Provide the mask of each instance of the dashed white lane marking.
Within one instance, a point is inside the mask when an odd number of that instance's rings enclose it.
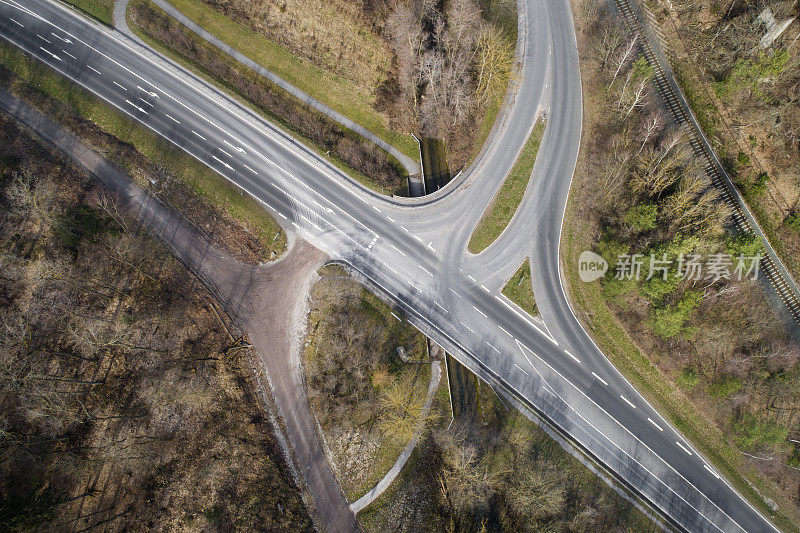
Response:
[[[24,28],[25,26],[21,23],[12,18],[9,17],[9,18],[11,21],[19,26]]]
[[[205,141],[206,139],[206,138],[197,132],[193,130],[191,130],[191,134],[192,133],[198,137]]]
[[[418,242],[423,243],[423,241],[419,236],[415,235],[414,236],[414,237]]]
[[[393,248],[393,249],[399,253],[404,256],[406,256],[406,253],[405,253],[394,245],[392,244],[389,245]]]
[[[401,225],[400,228],[406,232],[410,232],[409,231],[405,226]]]
[[[38,37],[49,44],[51,44],[51,41],[42,36],[38,34],[36,34],[37,36]]]
[[[165,116],[171,120],[179,124],[180,124],[180,121],[177,119],[176,119],[168,114],[165,113]]]
[[[71,58],[75,60],[77,60],[77,58],[73,55],[66,51],[67,50],[62,49],[61,51],[65,54]]]
[[[394,269],[390,266],[388,264],[384,263],[384,266],[389,270],[396,275],[399,275],[399,273]]]
[[[86,65],[88,69],[89,69],[98,74],[98,75],[102,75],[102,73],[100,71],[89,65]]]
[[[705,464],[704,463],[704,468],[712,474],[715,478],[720,479],[720,476]]]
[[[647,420],[660,431],[662,432],[664,431],[662,427],[655,422],[649,417],[648,416]]]
[[[497,327],[503,332],[510,337],[513,338],[513,335],[501,326],[498,325]]]
[[[636,409],[636,406],[629,400],[624,396],[620,394],[620,398],[626,402],[631,408]]]
[[[371,207],[376,211],[380,213],[382,212],[379,208],[373,205]]]
[[[397,320],[402,322],[402,319],[397,316],[394,312],[391,312],[392,316],[397,319]]]
[[[474,330],[473,330],[462,321],[459,320],[459,321],[463,327],[464,327],[472,333],[474,334],[475,333]]]
[[[432,241],[428,243],[427,247],[431,250],[435,252],[436,252],[436,250],[432,245]]]
[[[127,88],[117,82],[113,80],[112,79],[112,83],[124,90],[127,91]]]
[[[677,441],[675,441],[676,445],[678,446],[686,453],[690,456],[694,455],[685,447],[679,442]]]
[[[222,153],[231,158],[233,158],[233,156],[229,153],[221,148],[218,147],[218,148]]]
[[[568,350],[564,350],[564,352],[576,362],[579,364],[580,364],[580,360],[570,352]]]
[[[144,103],[151,107],[154,107],[154,104],[140,97],[139,96],[139,100]]]
[[[484,342],[491,348],[498,353],[502,353],[496,347],[487,341]]]
[[[484,285],[480,285],[481,288],[488,293],[490,293],[490,290],[485,286]]]
[[[433,274],[429,271],[423,267],[421,266],[418,267],[433,278]]]
[[[391,217],[387,215],[386,214],[386,218],[391,222],[394,223],[397,221]]]
[[[468,275],[468,277],[472,282],[476,283],[477,281],[472,275]]]
[[[448,312],[448,310],[442,306],[442,305],[435,301],[434,300],[434,304],[441,309],[446,312]]]
[[[259,175],[258,172],[253,169],[247,165],[246,164],[242,164],[244,167],[256,175]]]
[[[451,288],[448,288],[450,292],[456,296],[456,297],[461,298],[461,295],[455,291]]]
[[[485,318],[488,318],[487,315],[480,310],[475,306],[473,304],[473,309],[480,314]]]
[[[527,376],[529,375],[528,372],[527,372],[518,365],[515,363],[514,362],[514,366],[523,373]]]
[[[606,386],[608,386],[608,383],[602,378],[593,371],[591,374],[598,380]]]

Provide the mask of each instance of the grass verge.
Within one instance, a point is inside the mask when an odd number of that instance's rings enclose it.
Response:
[[[416,160],[418,156],[418,147],[412,136],[391,130],[388,126],[388,120],[373,108],[374,96],[341,76],[323,70],[299,58],[280,45],[247,27],[232,20],[199,0],[171,0],[171,4],[189,18],[221,40],[308,94],[351,119],[394,146],[406,155]]]
[[[62,0],[67,4],[85,13],[109,26],[113,26],[113,12],[114,0]]]
[[[251,197],[243,194],[240,190],[206,166],[111,106],[37,61],[27,57],[15,47],[5,42],[0,42],[3,58],[2,63],[22,81],[30,84],[44,94],[69,106],[82,118],[94,123],[103,131],[134,146],[136,150],[149,160],[185,182],[195,193],[235,219],[243,221],[269,252],[282,253],[286,242],[286,236],[275,220]],[[145,188],[149,188],[149,184],[136,180]],[[124,161],[114,161],[124,166]]]
[[[538,315],[538,310],[535,301],[532,286],[532,280],[529,259],[526,258],[523,263],[503,288],[501,292],[512,301],[532,316]]]
[[[514,165],[471,235],[467,250],[474,254],[480,253],[499,237],[513,217],[521,201],[529,182],[544,131],[545,126],[540,118],[535,125]]]
[[[211,45],[176,21],[160,8],[145,0],[135,0],[128,6],[128,26],[151,47],[237,99],[245,101],[258,113],[283,128],[346,173],[373,190],[387,195],[407,195],[407,180],[405,170],[391,155],[309,106],[260,75]]]

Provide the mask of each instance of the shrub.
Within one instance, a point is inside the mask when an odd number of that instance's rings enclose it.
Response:
[[[700,380],[700,378],[695,368],[690,366],[688,366],[681,369],[676,380],[678,385],[682,388],[686,390],[690,390],[697,386]]]
[[[736,442],[739,447],[744,450],[755,450],[765,448],[774,448],[787,440],[789,432],[788,429],[770,421],[761,421],[754,414],[747,413],[733,424],[733,429],[736,436]]]
[[[679,333],[681,329],[701,300],[702,296],[699,291],[687,291],[681,300],[673,305],[669,305],[655,309],[653,315],[653,329],[656,334],[664,339],[672,338]]]
[[[624,220],[634,231],[647,231],[656,227],[656,221],[658,213],[657,205],[653,204],[640,204],[631,208],[626,212]]]
[[[719,398],[728,398],[742,389],[743,385],[741,379],[737,377],[723,376],[723,377],[714,381],[709,387],[709,393],[712,397]]]

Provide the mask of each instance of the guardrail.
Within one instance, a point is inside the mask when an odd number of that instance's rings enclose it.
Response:
[[[721,191],[722,197],[731,209],[734,223],[738,230],[747,235],[755,235],[761,242],[765,250],[759,266],[775,292],[782,301],[790,317],[800,326],[800,291],[791,275],[778,257],[766,236],[722,165],[701,128],[676,80],[669,62],[664,53],[665,41],[652,13],[644,6],[634,6],[631,0],[613,0],[629,32],[637,37],[639,49],[654,72],[653,82],[677,124],[685,126],[691,135],[690,144],[694,153],[704,164],[704,169],[715,187]]]

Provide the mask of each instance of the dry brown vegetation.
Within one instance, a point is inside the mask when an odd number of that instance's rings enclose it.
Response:
[[[432,411],[438,413],[437,423],[427,432],[398,479],[383,496],[358,516],[369,531],[501,532],[539,532],[560,531],[591,532],[658,531],[648,519],[564,450],[541,429],[516,410],[508,410],[491,389],[481,384],[478,389],[480,407],[474,418],[462,417],[451,423],[446,386],[442,388]]]
[[[387,44],[379,35],[381,21],[385,18],[389,3],[382,0],[260,0],[253,1],[232,0],[201,0],[231,18],[266,36],[271,40],[284,46],[294,54],[328,71],[333,72],[355,82],[358,87],[371,91],[386,78],[392,67],[392,54]]]
[[[512,0],[404,0],[396,2],[377,0],[319,2],[262,0],[254,3],[237,0],[202,0],[238,22],[288,48],[291,52],[328,72],[343,76],[368,93],[376,110],[388,117],[391,129],[403,133],[413,133],[442,139],[446,142],[450,169],[455,173],[475,156],[487,131],[483,124],[490,106],[496,109],[512,76],[516,33],[516,3]]]
[[[409,324],[393,318],[391,308],[341,273],[331,273],[331,267],[326,267],[327,274],[313,286],[308,326],[309,336],[304,356],[309,397],[316,416],[320,421],[337,473],[346,493],[354,500],[373,487],[395,461],[400,451],[412,437],[423,416],[423,407],[430,376],[425,337]],[[401,345],[411,362],[403,362],[396,350]]]
[[[785,262],[796,278],[800,273],[800,117],[800,26],[795,20],[771,46],[763,47],[760,42],[767,29],[757,18],[768,7],[778,24],[800,14],[800,5],[790,0],[678,0],[671,2],[654,2],[653,6],[674,56],[674,64],[694,110],[736,184],[753,209]]]
[[[65,161],[40,146],[13,123],[0,120],[0,292],[3,310],[0,321],[0,527],[5,530],[110,528],[117,530],[160,529],[310,529],[310,520],[254,394],[245,362],[251,355],[247,343],[188,272],[124,213],[119,213],[105,192]]]
[[[147,2],[133,2],[129,8],[129,19],[159,45],[182,58],[238,93],[268,116],[342,163],[382,191],[389,194],[405,194],[406,184],[402,167],[382,150],[301,101],[255,72],[233,60],[170,17],[161,9]]]
[[[621,324],[640,352],[647,355],[663,376],[669,376],[680,392],[664,392],[659,382],[644,383],[650,390],[673,398],[684,397],[692,401],[699,424],[710,424],[724,436],[725,444],[714,443],[713,453],[729,465],[746,465],[741,471],[761,478],[783,512],[794,516],[800,504],[800,451],[789,438],[800,434],[800,349],[758,282],[717,279],[681,280],[674,261],[663,280],[660,273],[645,281],[651,253],[660,259],[665,252],[671,258],[696,253],[706,258],[715,253],[754,255],[760,251],[757,241],[728,233],[727,214],[681,136],[664,118],[660,103],[647,82],[649,69],[630,46],[631,42],[615,14],[593,2],[576,2],[586,115],[581,154],[573,186],[584,192],[572,197],[571,231],[582,235],[564,258],[568,264],[576,261],[584,246],[593,247],[612,264],[598,294],[591,287],[577,286],[572,289],[584,303],[591,302],[599,309],[586,309],[590,331],[611,330]],[[614,279],[617,255],[640,253],[645,258],[641,282]],[[706,439],[711,434],[683,417],[683,431]],[[614,321],[598,323],[608,310],[612,310]],[[625,364],[631,364],[631,355],[626,355]],[[615,347],[626,344],[617,338]]]
[[[456,172],[469,162],[479,148],[475,146],[479,140],[480,126],[487,111],[487,104],[501,99],[512,76],[516,17],[508,17],[507,0],[480,3],[476,0],[452,0],[445,2],[426,0],[412,0],[396,3],[386,22],[384,33],[392,46],[396,61],[396,73],[383,83],[378,94],[378,107],[389,115],[397,128],[419,132],[425,136],[445,139],[450,170]]]

